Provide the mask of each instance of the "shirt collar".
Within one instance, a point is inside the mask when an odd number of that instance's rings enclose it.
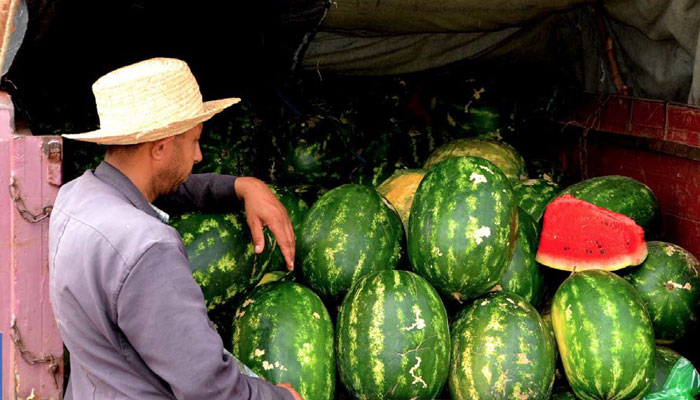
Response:
[[[121,193],[138,209],[155,218],[162,220],[161,217],[133,183],[120,171],[105,161],[102,161],[95,170],[94,174],[97,178],[118,190]]]

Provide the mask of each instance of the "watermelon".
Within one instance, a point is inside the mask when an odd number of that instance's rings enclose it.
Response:
[[[233,354],[258,375],[275,384],[287,382],[305,399],[332,400],[335,388],[335,362],[333,326],[329,315],[320,298],[308,288],[293,282],[276,282],[260,286],[250,294],[237,310],[233,324]]]
[[[621,214],[613,212],[569,195],[565,195],[554,200],[546,209],[536,260],[541,263],[552,268],[570,271],[580,271],[588,269],[602,269],[612,271],[641,263],[648,256],[643,230],[631,219]]]
[[[568,194],[612,211],[623,214],[631,218],[644,229],[647,236],[653,236],[660,220],[660,213],[658,203],[654,194],[646,185],[630,177],[612,175],[593,178],[580,182],[569,187],[560,192],[559,196],[563,196]]]
[[[283,178],[295,183],[307,183],[334,184],[345,180],[349,177],[353,157],[346,145],[346,138],[349,134],[347,126],[336,119],[319,116],[308,116],[304,117],[297,117],[285,122],[286,131],[280,140],[281,164],[279,169]]]
[[[497,167],[485,159],[474,157],[460,157],[448,159],[434,166],[425,176],[417,189],[411,209],[408,234],[408,253],[413,270],[424,277],[443,294],[462,301],[484,294],[500,280],[514,253],[517,236],[517,204],[508,179]]]
[[[289,188],[270,187],[287,211],[294,233],[295,237],[298,237],[303,219],[309,208],[308,204],[303,199],[297,195]],[[286,265],[283,256],[279,247],[277,247],[273,253],[270,263],[272,270],[286,270]]]
[[[511,146],[506,143],[493,140],[475,139],[457,139],[442,146],[437,149],[429,156],[424,165],[423,169],[429,170],[435,165],[444,160],[449,158],[466,156],[481,157],[491,162],[495,165],[514,183],[518,182],[522,178],[526,177],[526,169],[525,162],[521,155]]]
[[[523,297],[535,307],[539,306],[544,295],[544,275],[539,264],[535,260],[538,241],[538,235],[537,226],[530,215],[520,208],[518,210],[518,233],[515,251],[511,261],[496,287],[501,290],[517,294]]]
[[[359,184],[346,184],[338,187],[323,195],[311,208],[304,219],[297,245],[302,275],[311,288],[325,298],[340,301],[351,285],[370,272],[394,269],[399,263],[404,245],[404,233],[399,216],[385,199],[373,189]]]
[[[653,385],[650,390],[650,394],[661,391],[672,369],[681,356],[681,355],[673,350],[666,347],[657,346],[656,351],[656,367]]]
[[[460,400],[499,399],[549,399],[554,381],[555,360],[554,341],[548,328],[536,310],[522,297],[512,293],[496,292],[475,300],[472,304],[461,311],[451,326],[452,347],[449,383],[452,398]]]
[[[363,184],[372,188],[376,188],[379,184],[391,176],[392,173],[397,166],[387,161],[381,161],[376,163],[366,163],[352,172],[350,182],[353,183]]]
[[[265,245],[262,253],[256,255],[249,228],[242,213],[219,214],[189,213],[171,222],[182,237],[193,272],[194,279],[201,287],[208,311],[231,300],[256,284],[269,269],[271,256],[276,247],[276,243],[272,234],[265,228]]]
[[[697,312],[700,305],[700,263],[692,254],[679,246],[670,243],[660,242],[648,242],[647,246],[649,255],[641,265],[629,273],[625,277],[637,290],[644,300],[654,325],[654,329],[657,341],[664,343],[671,343],[683,337],[688,330],[690,324],[697,320]]]
[[[519,182],[512,187],[518,200],[520,207],[532,216],[535,221],[539,222],[544,212],[547,205],[557,194],[560,189],[556,183],[542,179],[527,179]]]
[[[447,378],[449,366],[450,337],[446,311],[436,291],[421,277],[410,271],[378,271],[361,279],[347,294],[338,316],[336,334],[339,372],[342,382],[357,399],[373,400],[378,399],[406,400],[411,399],[433,399],[440,393]]]
[[[427,171],[416,169],[398,169],[389,178],[384,181],[377,187],[377,191],[387,199],[394,207],[397,211],[407,232],[408,229],[408,221],[411,207],[416,189]]]
[[[653,328],[651,320],[641,297],[627,281],[610,272],[601,270],[588,270],[571,275],[557,290],[552,305],[552,321],[558,347],[568,381],[576,396],[582,399],[640,399],[647,393],[653,382],[655,367],[655,348]]]

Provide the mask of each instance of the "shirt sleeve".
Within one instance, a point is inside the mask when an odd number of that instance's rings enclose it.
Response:
[[[210,325],[201,290],[192,277],[189,264],[179,245],[173,242],[158,242],[149,247],[135,264],[125,279],[116,297],[117,324],[139,355],[152,370],[169,384],[176,398],[182,400],[206,399],[227,400],[294,400],[290,392],[262,380],[242,375],[233,358],[224,353],[223,343],[219,335]]]
[[[239,201],[235,192],[235,183],[236,177],[229,175],[224,175],[207,173],[205,174],[191,174],[186,182],[180,185],[177,191],[171,195],[161,196],[154,202],[155,206],[172,215],[177,215],[194,211],[217,212],[229,212],[241,209],[241,202]]]

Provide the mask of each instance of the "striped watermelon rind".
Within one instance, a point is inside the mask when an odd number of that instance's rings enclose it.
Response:
[[[336,331],[339,373],[342,381],[355,398],[367,400],[382,399],[402,400],[435,398],[444,387],[449,368],[450,336],[445,308],[436,291],[421,277],[409,271],[380,271],[369,275],[356,283],[344,299],[338,318]]]
[[[413,270],[425,278],[443,294],[462,301],[482,295],[498,283],[513,256],[517,237],[517,204],[508,179],[498,168],[485,159],[474,157],[449,158],[435,166],[425,175],[416,192],[409,219],[408,242],[408,253]]]
[[[555,359],[554,341],[551,332],[538,313],[525,299],[515,294],[504,292],[496,292],[477,299],[457,316],[451,327],[452,343],[451,369],[449,380],[450,391],[452,398],[457,400],[502,399],[549,399],[554,381]]]
[[[405,241],[403,228],[399,217],[388,202],[373,189],[359,184],[346,184],[333,189],[321,197],[311,208],[305,217],[297,244],[302,275],[311,288],[323,297],[340,302],[349,288],[363,276],[375,271],[395,269],[400,261]]]
[[[671,343],[683,337],[691,324],[697,320],[697,312],[700,305],[700,262],[691,253],[679,246],[665,242],[653,241],[647,243],[648,255],[642,264],[624,276],[636,289],[644,300],[654,325],[654,331],[658,342],[665,343]]]
[[[568,187],[559,193],[558,197],[568,194],[612,211],[623,214],[631,218],[644,229],[647,238],[651,237],[655,232],[660,221],[660,212],[658,202],[654,194],[649,187],[634,179],[624,176],[611,175],[588,179]]]
[[[521,208],[527,212],[536,222],[540,221],[547,205],[557,194],[560,190],[559,185],[550,181],[542,179],[528,179],[516,183],[513,187],[514,192]]]
[[[538,229],[536,224],[530,215],[519,207],[518,212],[518,234],[515,251],[510,263],[496,287],[504,291],[514,293],[523,297],[534,306],[538,307],[543,300],[544,292],[544,275],[539,264],[535,260],[538,242]]]
[[[257,374],[274,384],[289,383],[305,399],[333,400],[335,388],[335,361],[333,325],[328,313],[320,298],[309,289],[297,283],[283,281],[265,284],[259,287],[249,295],[236,311],[233,327],[233,354]]]
[[[611,272],[599,270],[589,270],[574,274],[565,280],[556,292],[552,306],[552,322],[560,354],[569,384],[578,398],[585,400],[604,399],[641,399],[648,391],[653,381],[656,361],[654,335],[651,320],[641,297],[629,283]]]
[[[172,225],[176,228],[182,237],[193,272],[193,277],[202,289],[208,311],[232,300],[256,284],[269,269],[272,255],[276,245],[273,235],[265,228],[265,247],[262,253],[256,255],[249,228],[242,213],[217,214],[195,213],[188,213],[172,221]]]
[[[423,169],[429,170],[442,161],[449,158],[469,156],[484,158],[499,168],[509,179],[513,184],[527,176],[525,161],[515,148],[504,142],[490,140],[471,138],[466,139],[458,139],[443,145],[436,149],[428,158],[423,165]]]

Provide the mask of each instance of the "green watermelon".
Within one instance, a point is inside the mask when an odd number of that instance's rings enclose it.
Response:
[[[671,349],[657,345],[656,352],[656,369],[655,371],[654,382],[649,392],[654,393],[662,390],[665,383],[672,369],[681,356],[681,355]]]
[[[599,270],[587,270],[570,276],[557,290],[552,304],[552,321],[558,347],[569,383],[577,397],[584,399],[640,399],[647,393],[653,382],[655,367],[655,343],[652,323],[641,297],[629,283],[611,272]]]
[[[560,190],[558,184],[542,179],[527,179],[519,182],[512,187],[518,200],[520,207],[528,213],[537,222],[541,219],[547,205],[557,194]]]
[[[288,382],[305,399],[332,400],[335,388],[335,363],[333,326],[329,315],[320,298],[308,288],[293,282],[276,282],[260,286],[250,294],[238,309],[234,318],[233,354],[258,375],[275,384]]]
[[[354,171],[353,172],[350,181],[353,183],[363,184],[372,188],[376,188],[382,182],[392,175],[392,173],[397,166],[385,160],[377,163],[366,163]]]
[[[679,246],[670,243],[660,242],[647,242],[648,255],[646,259],[640,266],[624,276],[637,290],[644,300],[654,325],[654,330],[657,341],[664,343],[674,342],[684,336],[688,329],[689,325],[697,320],[697,312],[700,305],[700,263],[692,254]]]
[[[449,383],[452,398],[460,400],[499,399],[549,399],[554,381],[555,359],[554,342],[549,329],[535,309],[522,297],[512,293],[496,292],[477,299],[457,316],[451,327],[452,347]]]
[[[517,204],[508,179],[497,167],[485,159],[474,157],[458,157],[448,159],[436,165],[425,175],[416,192],[411,209],[408,234],[408,251],[411,264],[414,270],[425,278],[446,296],[451,296],[461,302],[485,293],[498,283],[509,264],[514,253],[517,236]]]
[[[570,186],[559,193],[559,197],[568,194],[612,211],[623,214],[631,218],[644,229],[646,236],[650,237],[654,234],[660,220],[660,213],[658,203],[654,194],[646,185],[632,178],[621,176],[612,175],[592,178]]]
[[[271,257],[276,246],[273,235],[265,228],[266,242],[262,253],[256,255],[249,228],[242,213],[220,214],[189,213],[172,222],[182,237],[193,272],[194,279],[201,287],[207,307],[210,310],[231,300],[256,284],[269,269]]]
[[[307,203],[290,189],[277,187],[271,187],[271,189],[286,209],[296,238],[299,234],[304,217],[308,211],[309,207]],[[277,247],[273,253],[272,258],[270,262],[272,270],[286,270],[286,265],[283,256],[279,247]]]
[[[450,340],[446,311],[436,291],[422,277],[407,271],[382,271],[368,275],[353,286],[343,302],[338,316],[336,333],[339,371],[342,382],[357,399],[371,400],[382,399],[402,400],[435,398],[441,391],[448,375]]]
[[[427,171],[415,169],[398,169],[389,178],[384,181],[377,187],[377,191],[387,199],[394,207],[397,211],[406,230],[408,230],[408,220],[410,215],[410,211],[414,196],[418,186]]]
[[[475,139],[457,139],[442,146],[437,149],[429,156],[422,168],[428,170],[443,160],[450,158],[466,156],[479,157],[483,158],[491,162],[496,166],[514,183],[527,176],[525,162],[521,155],[511,146],[506,143],[493,140]]]
[[[279,169],[283,178],[295,183],[326,183],[333,184],[343,181],[348,178],[351,170],[352,155],[346,145],[348,127],[340,121],[334,118],[327,118],[320,116],[296,117],[284,123],[286,131],[280,141],[281,163]]]
[[[336,188],[323,195],[311,208],[304,219],[297,245],[302,275],[311,288],[323,297],[339,301],[354,283],[370,272],[395,269],[400,260],[404,243],[404,234],[400,218],[387,201],[373,189],[359,184],[348,184]]]
[[[544,295],[544,275],[535,259],[537,250],[538,238],[537,226],[530,215],[520,208],[518,210],[518,233],[515,252],[509,265],[506,269],[496,288],[508,292],[514,293],[523,297],[535,307],[539,306]]]

